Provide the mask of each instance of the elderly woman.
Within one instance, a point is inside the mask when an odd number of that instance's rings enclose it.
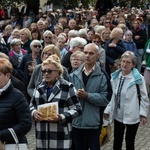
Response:
[[[124,35],[124,39],[123,42],[126,49],[126,50],[134,52],[134,53],[137,57],[137,49],[136,45],[133,41],[133,37],[132,39],[133,35],[133,33],[129,30],[127,30]]]
[[[78,50],[81,51],[85,50],[84,49],[84,47],[87,43],[87,42],[84,38],[76,37],[74,38],[72,38],[70,42],[70,50],[69,50],[61,61],[62,65],[66,67],[66,68],[70,70],[71,65],[70,61],[70,57],[72,54],[73,53]]]
[[[23,43],[22,48],[26,50],[27,50],[28,54],[32,53],[31,52],[30,44],[31,42],[32,37],[31,34],[30,30],[26,28],[24,28],[20,30],[20,36],[21,40]]]
[[[52,40],[53,34],[51,31],[47,30],[43,33],[43,40],[44,40],[42,44],[44,49],[45,47],[46,46],[50,44],[52,44]]]
[[[101,42],[102,40],[101,44],[103,48],[105,47],[105,43],[110,39],[111,30],[107,28],[105,29],[101,32],[101,37],[100,35],[101,38]]]
[[[61,78],[63,70],[62,66],[61,66],[59,58],[49,58],[44,61],[43,61],[42,65],[43,81],[38,85],[34,91],[33,97],[30,106],[31,113],[36,123],[36,150],[47,149],[47,150],[51,149],[55,150],[60,149],[68,150],[71,148],[72,140],[71,132],[72,130],[72,120],[77,117],[81,114],[81,108],[80,104],[76,95],[76,91],[72,83],[70,83],[62,78]],[[50,112],[54,114],[53,118],[51,113],[46,118],[43,119],[43,113],[38,109],[41,104],[47,104],[55,106],[55,113]],[[57,108],[58,111],[56,111]],[[54,104],[55,101],[55,105]]]
[[[66,38],[64,36],[60,35],[59,35],[57,39],[56,45],[60,50],[61,59],[63,59],[63,58],[67,52],[66,48],[65,47]]]
[[[23,57],[27,52],[27,51],[21,48],[21,40],[20,39],[16,39],[16,38],[12,40],[10,44],[11,48],[11,51],[9,52],[10,62],[12,63],[15,73],[14,71],[15,75],[14,73],[15,77],[17,77],[18,78],[18,66]],[[20,76],[19,78],[20,79]]]
[[[25,97],[22,92],[21,92],[15,88],[14,88],[10,79],[13,68],[11,63],[7,59],[3,58],[0,58],[0,141],[7,143],[15,143],[15,142],[10,132],[9,132],[8,128],[12,128],[15,132],[19,140],[19,143],[27,143],[27,139],[26,139],[25,135],[30,131],[32,122],[31,119],[31,115],[28,106],[27,101]]]
[[[105,45],[105,48],[104,48],[106,51],[106,72],[109,74],[113,72],[118,69],[119,62],[118,61],[118,60],[121,56],[126,50],[124,45],[122,41],[123,34],[123,30],[120,28],[117,27],[113,29],[110,35],[110,40],[107,41]]]
[[[127,51],[121,56],[121,69],[120,69],[115,72],[111,74],[111,81],[113,92],[113,94],[110,102],[106,108],[104,112],[104,116],[107,120],[109,116],[110,124],[113,120],[114,122],[114,141],[113,150],[121,150],[123,141],[124,134],[125,132],[126,148],[128,150],[133,150],[135,149],[134,144],[137,131],[140,121],[144,126],[147,122],[147,118],[149,110],[149,99],[147,94],[145,82],[144,78],[135,67],[136,65],[136,57],[133,52]],[[125,131],[126,128],[126,133]]]
[[[85,57],[84,59],[85,55],[84,52],[78,51],[77,51],[73,53],[70,58],[71,65],[72,71],[71,72],[77,69],[80,65],[84,63]]]
[[[106,54],[105,51],[101,46],[101,39],[99,35],[96,34],[93,36],[92,43],[95,43],[99,48],[100,58],[99,56],[98,62],[100,66],[104,69],[105,69],[106,58]]]
[[[45,22],[43,20],[39,20],[37,23],[37,26],[40,32],[41,36],[43,35],[45,28]]]
[[[63,32],[63,26],[60,24],[56,24],[54,27],[54,34],[57,36],[61,33]]]
[[[32,97],[34,89],[39,83],[40,82],[42,81],[43,77],[41,70],[41,64],[40,64],[36,66],[32,74],[27,90],[28,90],[28,95],[29,93],[30,97]],[[43,50],[41,54],[41,60],[43,61],[47,59],[48,57],[54,54],[56,54],[60,59],[60,51],[58,47],[53,44],[50,44],[46,46]],[[63,69],[63,78],[67,80],[68,80],[68,73],[66,68],[64,66]]]
[[[32,51],[32,53],[25,55],[22,59],[18,67],[18,70],[20,74],[23,78],[26,85],[27,86],[29,82],[31,75],[36,65],[41,63],[40,53],[42,48],[42,46],[40,42],[41,41],[35,40],[33,40],[30,45],[30,47]]]

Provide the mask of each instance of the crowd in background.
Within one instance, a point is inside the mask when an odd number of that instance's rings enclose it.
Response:
[[[60,120],[65,116],[68,122],[71,123],[71,119],[72,119],[80,115],[81,111],[75,95],[74,87],[64,81],[58,79],[61,75],[64,79],[73,83],[78,91],[78,98],[89,101],[90,104],[92,99],[94,99],[94,106],[95,113],[97,113],[95,107],[102,105],[106,106],[108,103],[106,94],[103,90],[107,91],[107,87],[98,84],[97,81],[106,82],[113,72],[120,68],[120,58],[126,51],[130,51],[137,57],[137,62],[133,65],[140,73],[144,74],[148,94],[150,94],[149,88],[150,84],[150,53],[149,26],[147,20],[150,14],[150,9],[144,10],[135,7],[127,8],[114,7],[106,12],[106,14],[99,16],[98,11],[91,8],[87,9],[64,10],[60,9],[54,10],[50,8],[45,12],[40,9],[38,15],[35,15],[28,7],[26,3],[20,10],[14,6],[11,10],[10,17],[6,16],[2,6],[0,6],[0,53],[6,54],[13,67],[12,76],[17,81],[21,83],[18,89],[23,92],[30,106],[32,114],[36,121],[41,121],[40,114],[34,112],[34,107],[35,103],[39,91],[34,92],[34,89],[37,88],[42,81],[43,77],[48,80],[45,76],[53,70],[42,70],[49,62],[54,70],[60,70],[60,73],[55,76],[57,79],[52,82],[54,84],[58,81],[72,91],[70,97],[74,97],[72,102],[68,97],[68,105],[62,103],[70,116],[65,115],[58,119],[57,122],[63,120]],[[88,76],[94,71],[98,77],[99,73],[95,71],[95,68],[100,71],[99,67],[102,68],[102,76],[92,79]],[[82,131],[78,130],[79,122],[75,119],[78,122],[74,122],[74,134],[77,133],[82,135]],[[95,147],[91,144],[96,140],[87,139],[91,145],[88,147],[93,148]],[[88,88],[83,86],[82,83],[87,84],[89,79],[91,84]],[[97,93],[99,92],[103,94],[103,97],[91,94],[93,92]],[[80,80],[80,76],[77,75],[77,68],[79,73],[84,78],[82,82]],[[74,143],[75,149],[79,150],[76,146],[82,141],[76,141],[79,143]],[[86,72],[82,74],[80,69],[81,65]],[[55,57],[46,62],[53,53]],[[104,102],[99,103],[97,99],[103,99]],[[95,66],[90,70],[86,69],[87,65],[88,67]],[[51,94],[53,89],[48,88],[49,94]],[[57,63],[53,62],[52,59],[56,59],[57,55]],[[58,62],[62,67],[56,67]],[[94,137],[98,137],[100,135],[95,133]],[[88,92],[92,95],[87,98]],[[89,120],[84,120],[87,125]],[[90,58],[86,55],[94,55]],[[60,111],[64,111],[61,105]],[[73,112],[71,107],[75,107]],[[35,131],[41,136],[39,131]],[[96,117],[93,121],[97,122]],[[40,143],[37,147],[41,148]],[[92,137],[91,133],[87,135]],[[85,128],[81,124],[81,128]],[[100,129],[96,125],[96,129]],[[69,132],[70,132],[70,124],[69,125]],[[64,127],[68,126],[66,123]],[[74,137],[78,139],[77,135]],[[97,96],[99,98],[93,98]],[[89,103],[89,109],[91,106]],[[105,72],[108,76],[106,77]],[[97,89],[101,87],[102,89]]]

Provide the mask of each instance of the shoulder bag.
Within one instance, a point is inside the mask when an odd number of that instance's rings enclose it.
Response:
[[[15,141],[15,144],[5,144],[4,146],[4,150],[29,150],[28,147],[29,146],[25,143],[19,144],[19,141],[17,136],[15,132],[12,128],[7,129],[9,130],[11,134]]]

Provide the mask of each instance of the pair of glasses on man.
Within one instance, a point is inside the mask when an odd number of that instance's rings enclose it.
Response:
[[[59,71],[58,70],[46,69],[45,69],[41,71],[43,72],[41,73],[45,74],[48,73],[46,74],[50,74],[55,71]]]
[[[33,45],[34,48],[41,48],[41,45]]]

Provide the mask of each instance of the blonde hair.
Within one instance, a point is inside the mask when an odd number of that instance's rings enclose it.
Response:
[[[123,34],[123,30],[121,28],[117,27],[116,27],[111,31],[110,38],[113,39],[117,37],[119,36],[117,35]]]
[[[0,60],[1,58],[5,58],[5,59],[9,60],[9,57],[4,53],[0,52]]]
[[[13,69],[12,65],[8,59],[4,58],[0,58],[0,72],[4,73],[2,74],[12,73]]]
[[[60,51],[58,47],[53,44],[50,44],[46,46],[45,47],[42,52],[41,55],[41,60],[43,60],[43,56],[45,52],[51,51],[55,54],[60,58],[61,58],[60,53]]]
[[[43,69],[43,66],[50,64],[53,64],[55,67],[59,72],[59,76],[62,77],[63,71],[63,69],[59,59],[57,55],[53,56],[51,56],[47,58],[47,59],[43,61],[42,66]]]
[[[25,33],[27,35],[27,39],[30,39],[31,41],[32,37],[30,30],[28,28],[24,28],[20,30],[20,34],[23,33]]]
[[[85,58],[83,57],[85,56],[84,52],[80,51],[76,51],[71,55],[70,60],[74,57],[79,57],[77,56],[81,57],[81,58],[84,63]]]

